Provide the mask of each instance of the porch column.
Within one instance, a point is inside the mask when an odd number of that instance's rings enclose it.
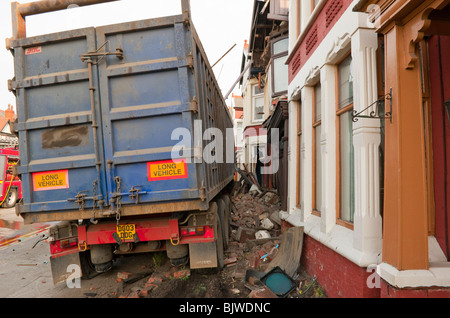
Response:
[[[321,231],[324,233],[329,233],[336,223],[336,118],[335,120],[336,112],[336,67],[332,64],[325,64],[321,69],[320,76],[321,80],[322,116],[322,131],[320,139],[321,140],[322,162],[322,200],[321,223]]]
[[[354,248],[366,254],[379,254],[382,249],[382,219],[380,213],[380,155],[379,148],[381,140],[380,129],[380,118],[359,118],[353,125],[353,138],[355,158],[355,203],[354,226]],[[377,84],[377,64],[376,53],[378,46],[377,34],[372,29],[358,29],[352,37],[352,51],[354,86],[354,110],[360,112],[377,101],[378,97]],[[367,115],[376,109],[375,105],[361,115]]]
[[[427,220],[426,175],[423,114],[419,63],[410,63],[411,57],[411,39],[410,32],[412,26],[393,24],[385,33],[386,70],[386,90],[392,89],[392,123],[386,120],[385,169],[385,194],[383,240],[383,262],[393,265],[399,270],[428,269],[428,243]],[[389,100],[386,100],[386,110],[389,106]]]
[[[302,169],[301,173],[302,187],[301,189],[302,193],[302,206],[303,216],[305,221],[310,217],[312,210],[312,201],[313,191],[312,187],[313,183],[313,173],[312,169],[313,165],[312,146],[313,141],[312,136],[313,127],[312,126],[312,120],[313,98],[314,88],[310,86],[305,86],[302,90],[302,139],[301,143]]]

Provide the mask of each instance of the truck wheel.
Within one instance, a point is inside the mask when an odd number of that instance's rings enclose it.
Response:
[[[167,240],[166,243],[166,250],[167,256],[170,260],[171,264],[174,266],[186,265],[189,259],[188,255],[189,253],[189,248],[187,244],[174,245],[169,241],[171,240]]]
[[[224,234],[225,250],[228,249],[230,239],[231,227],[231,201],[228,195],[222,195],[221,198],[225,204],[224,215]]]
[[[90,255],[90,251],[85,251],[87,252],[79,252],[80,263],[82,274],[82,279],[91,279],[100,274],[95,271],[95,268],[91,261]]]
[[[217,217],[216,227],[215,229],[216,237],[216,241],[217,261],[217,268],[218,270],[222,270],[224,266],[224,244],[223,229],[223,225],[220,217]]]
[[[2,207],[7,208],[11,208],[15,206],[18,198],[17,190],[15,189],[10,189],[9,193],[7,197],[4,202],[3,201]]]
[[[101,273],[109,271],[112,267],[113,253],[112,246],[108,244],[101,244],[99,245],[91,245],[90,254],[90,259],[92,264],[94,265],[95,271]]]
[[[218,213],[222,226],[221,225],[223,240],[223,249],[226,250],[228,249],[229,240],[228,238],[229,232],[227,229],[226,205],[226,204],[222,197],[216,200],[218,208]]]

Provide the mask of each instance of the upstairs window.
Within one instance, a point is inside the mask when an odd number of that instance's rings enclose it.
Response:
[[[263,121],[264,117],[264,88],[259,88],[258,84],[254,85],[253,84],[252,90],[253,88],[252,112],[253,116],[252,117],[253,122],[256,122]]]
[[[288,21],[289,9],[289,0],[271,0],[270,3],[270,11],[266,18],[274,20]]]
[[[272,40],[272,93],[273,91],[272,97],[281,96],[279,95],[287,94],[288,86],[288,65],[285,64],[288,56],[288,49],[289,41],[287,37],[279,39]]]

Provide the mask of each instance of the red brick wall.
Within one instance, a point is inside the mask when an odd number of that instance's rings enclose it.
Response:
[[[380,297],[383,298],[450,298],[450,288],[405,288],[399,289],[392,286],[388,284],[383,280],[381,283],[381,290]]]
[[[373,271],[367,271],[367,268],[361,268],[336,252],[309,236],[304,234],[301,263],[309,274],[317,277],[317,281],[325,291],[329,298],[450,298],[450,288],[441,288],[437,287],[423,288],[396,288],[388,284],[380,278],[380,288],[368,288],[367,283],[368,277],[373,274]],[[292,226],[288,222],[282,221],[282,232]]]
[[[328,297],[333,298],[378,298],[380,294],[380,289],[376,288],[369,288],[366,283],[367,279],[372,273],[371,271],[367,272],[366,268],[361,268],[344,257],[307,235],[304,236],[301,263],[310,275],[315,275],[319,284],[323,287]]]

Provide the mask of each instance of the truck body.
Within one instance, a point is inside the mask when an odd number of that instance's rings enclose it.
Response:
[[[101,272],[110,269],[114,255],[129,253],[164,250],[174,263],[190,260],[190,268],[220,267],[223,241],[227,241],[229,204],[226,190],[233,178],[233,162],[222,161],[207,163],[202,156],[206,142],[202,137],[207,128],[218,128],[226,136],[225,130],[232,127],[232,120],[201,43],[190,18],[189,0],[182,0],[182,14],[174,16],[62,32],[26,38],[24,27],[25,16],[62,9],[56,1],[42,1],[21,5],[13,3],[13,37],[6,42],[14,56],[15,78],[8,84],[16,96],[18,121],[14,127],[19,137],[20,161],[17,171],[21,176],[23,197],[16,209],[26,223],[62,221],[50,229],[50,243],[52,270],[55,284],[68,276],[68,264],[80,264],[85,277],[92,271]],[[83,5],[106,1],[79,1],[73,2]]]

